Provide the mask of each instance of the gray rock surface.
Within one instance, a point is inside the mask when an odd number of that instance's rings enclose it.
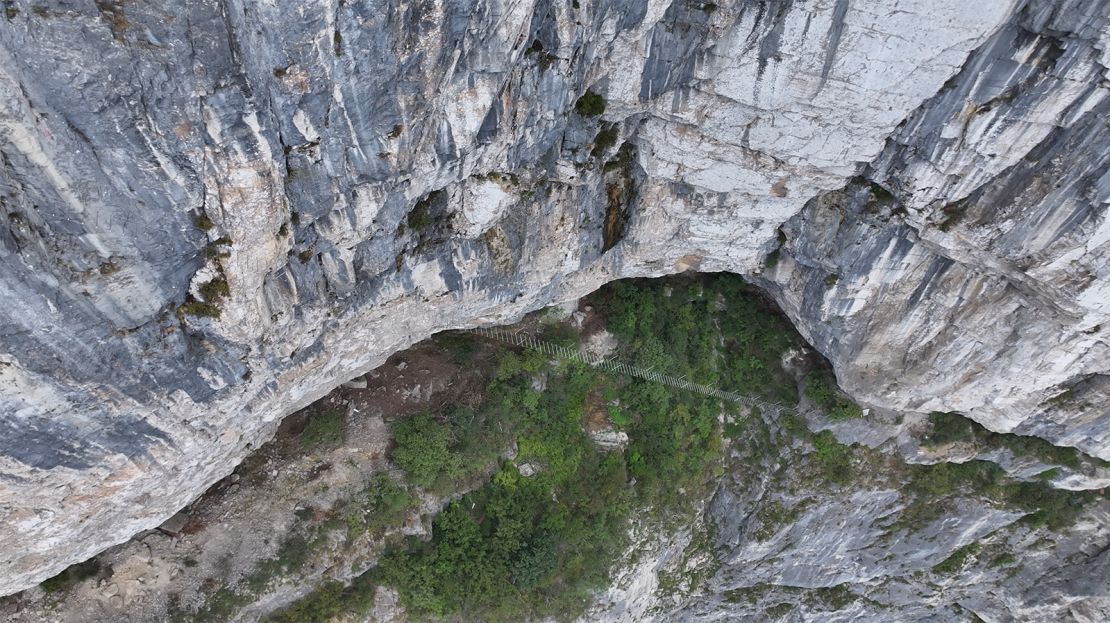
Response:
[[[726,487],[711,509],[717,529],[717,546],[727,553],[698,593],[662,610],[650,620],[714,621],[767,620],[767,611],[777,606],[794,612],[789,620],[818,621],[967,620],[970,612],[987,621],[1100,621],[1110,612],[1110,599],[1106,584],[1107,506],[1096,510],[1066,535],[1050,535],[1016,527],[1014,514],[971,504],[925,526],[915,526],[912,532],[892,532],[885,521],[901,506],[897,492],[862,489],[836,502],[818,495],[795,522],[764,542],[752,537],[750,501],[731,498]],[[975,542],[980,549],[960,568],[944,574],[930,569],[964,546]],[[1002,563],[999,552],[1012,550],[1020,554]],[[662,600],[639,597],[657,607]],[[838,604],[837,598],[854,604],[849,607]]]
[[[933,516],[911,510],[923,502],[903,487],[880,451],[867,451],[848,484],[841,486],[816,478],[809,443],[782,445],[762,458],[742,442],[733,446],[730,469],[699,518],[675,535],[642,534],[616,575],[613,585],[582,620],[630,623],[645,621],[1030,621],[1105,621],[1110,614],[1110,585],[1105,574],[1110,561],[1110,502],[1104,499],[1091,504],[1071,526],[1051,530],[1021,521],[1023,512],[985,503],[975,495],[928,499],[924,504],[944,508]]]
[[[1031,433],[1110,460],[1108,270],[1110,14],[1105,0],[858,0],[487,2],[321,2],[6,0],[0,22],[0,435],[0,594],[15,592],[169,517],[273,433],[277,420],[436,330],[508,321],[548,303],[572,299],[611,279],[696,269],[754,274],[836,367],[841,383],[866,405],[909,412],[959,410],[993,430]],[[588,118],[570,111],[587,88],[605,97],[605,114]],[[767,255],[780,247],[778,264],[763,269]]]

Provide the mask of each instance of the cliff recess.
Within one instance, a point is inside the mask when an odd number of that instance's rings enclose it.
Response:
[[[532,309],[581,296],[611,279],[695,270],[746,273],[772,293],[806,337],[834,363],[840,383],[866,405],[905,412],[960,411],[993,431],[1029,433],[1110,460],[1110,261],[1110,126],[1110,13],[1104,0],[1041,1],[861,0],[486,2],[163,2],[7,0],[0,23],[0,324],[0,595],[18,591],[168,518],[272,434],[280,418],[437,330],[511,321]]]

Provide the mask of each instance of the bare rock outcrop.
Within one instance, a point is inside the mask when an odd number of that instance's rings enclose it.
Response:
[[[833,364],[843,385],[866,404],[905,411],[959,410],[992,430],[1029,432],[1110,460],[1108,204],[1110,22],[1105,0],[887,0],[399,2],[155,2],[14,0],[0,15],[0,480],[0,595],[19,590],[171,516],[273,433],[279,419],[437,330],[510,321],[537,307],[578,297],[611,279],[697,270],[755,274]]]

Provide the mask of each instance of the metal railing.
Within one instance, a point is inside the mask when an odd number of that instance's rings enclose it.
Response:
[[[678,389],[690,391],[752,407],[777,415],[787,411],[793,413],[794,409],[784,405],[772,403],[726,391],[710,386],[692,382],[686,379],[627,364],[612,358],[607,359],[595,358],[576,348],[567,347],[537,338],[522,331],[511,331],[503,329],[479,327],[467,330],[472,333],[516,346],[532,349],[551,356],[580,363],[611,372],[622,374],[661,384]]]

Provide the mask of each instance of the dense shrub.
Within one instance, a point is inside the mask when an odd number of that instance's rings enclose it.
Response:
[[[505,463],[488,484],[450,505],[436,518],[430,543],[411,538],[405,547],[385,555],[374,575],[379,581],[397,587],[409,612],[421,616],[451,616],[467,620],[518,620],[529,617],[566,616],[581,611],[589,591],[606,580],[609,566],[624,546],[628,506],[627,477],[619,453],[603,456],[593,453],[585,456],[572,473],[523,478],[513,464]]]
[[[931,431],[925,438],[922,445],[929,447],[935,447],[960,442],[968,442],[974,440],[974,433],[971,421],[957,414],[938,412],[931,412],[928,418],[931,425]]]
[[[598,116],[604,113],[605,109],[605,101],[603,97],[591,90],[587,90],[576,102],[574,109],[579,115],[586,117]]]
[[[835,381],[830,372],[813,372],[805,378],[805,394],[812,402],[823,409],[831,420],[846,420],[861,417],[863,412],[860,407],[841,393],[836,387]]]
[[[349,530],[377,532],[390,526],[399,525],[404,521],[406,513],[417,501],[414,495],[394,479],[383,473],[373,476],[361,495],[353,501],[352,507],[348,510],[346,518]]]
[[[958,442],[973,443],[988,448],[1005,447],[1018,456],[1030,457],[1045,463],[1060,465],[1075,469],[1082,465],[1086,457],[1074,448],[1056,446],[1041,438],[1007,433],[996,433],[969,419],[955,413],[932,412],[929,416],[930,430],[921,443],[927,447],[936,447]]]
[[[587,604],[590,591],[605,584],[611,564],[624,545],[628,516],[633,504],[651,509],[659,518],[684,507],[685,500],[706,488],[721,457],[719,405],[714,399],[637,380],[609,378],[595,369],[564,363],[554,367],[546,356],[528,350],[502,353],[482,405],[473,410],[458,410],[444,416],[420,415],[393,425],[397,445],[392,457],[414,483],[427,487],[494,460],[498,444],[516,438],[516,462],[539,466],[537,473],[525,479],[511,462],[502,464],[488,483],[451,505],[434,520],[432,541],[414,539],[383,557],[373,579],[397,587],[408,610],[418,616],[441,616],[472,620],[515,620],[532,617],[570,618]],[[603,312],[610,330],[620,338],[626,359],[661,371],[780,398],[796,398],[793,382],[779,364],[784,350],[800,342],[782,318],[765,319],[770,310],[730,278],[710,278],[672,284],[618,282],[602,290],[589,301]],[[589,394],[599,395],[632,441],[626,451],[600,452],[582,431]],[[833,479],[844,478],[847,454],[821,440],[819,450]],[[542,337],[572,347],[577,336],[560,324],[548,324]],[[546,390],[533,390],[533,379],[546,376]],[[735,330],[723,343],[720,322]]]
[[[794,379],[782,367],[782,357],[786,351],[803,343],[788,321],[760,296],[737,277],[728,275],[707,275],[698,279],[652,280],[625,280],[609,284],[590,297],[590,303],[602,310],[606,317],[606,327],[619,337],[633,363],[706,384],[717,384],[723,389],[789,405],[798,402]]]
[[[460,468],[459,457],[450,450],[450,429],[448,425],[439,421],[429,413],[422,413],[395,423],[391,429],[397,445],[392,454],[392,460],[405,471],[410,481],[420,486],[431,487],[439,478],[455,476]]]
[[[822,431],[813,435],[812,440],[814,448],[813,459],[821,474],[826,480],[838,484],[846,484],[851,482],[853,474],[851,460],[853,456],[849,447],[839,443],[830,431]]]

